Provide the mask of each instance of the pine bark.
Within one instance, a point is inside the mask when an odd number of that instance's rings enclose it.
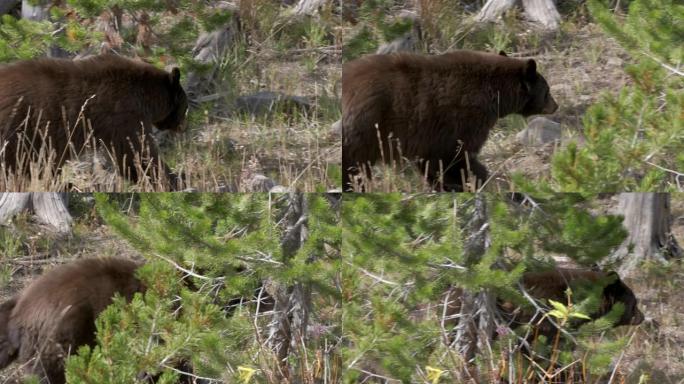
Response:
[[[672,218],[670,212],[670,193],[620,193],[618,212],[624,216],[623,223],[629,234],[621,246],[610,256],[609,263],[616,265],[620,275],[628,275],[636,270],[642,262],[649,260],[657,262],[664,262],[668,259],[682,256],[683,252],[677,243],[671,232]]]
[[[297,374],[290,371],[287,361],[290,355],[299,353],[305,342],[311,304],[311,287],[307,284],[297,282],[290,286],[269,282],[266,289],[273,297],[275,301],[275,317],[269,330],[270,347],[275,353],[280,363],[280,368],[276,374],[279,381],[301,382],[302,378],[290,377]],[[308,203],[306,197],[301,193],[292,192],[289,196],[289,206],[284,218],[287,228],[281,242],[281,246],[284,260],[291,259],[301,247],[302,243],[308,238]],[[297,360],[301,361],[307,357],[301,355]]]
[[[496,299],[492,292],[484,290],[476,292],[470,292],[465,290],[461,293],[460,300],[461,306],[457,324],[454,329],[454,339],[451,345],[455,350],[459,352],[467,366],[477,355],[489,350],[489,346],[496,327],[495,319],[496,307]],[[466,239],[464,251],[465,255],[465,264],[472,267],[481,260],[490,245],[488,217],[486,207],[486,199],[484,194],[476,194],[474,202],[475,206],[473,216],[466,225],[464,232],[472,234]],[[462,380],[470,379],[470,373],[465,368],[462,374]]]
[[[27,0],[22,0],[21,18],[24,19],[38,21],[50,19],[50,10],[52,6],[52,1],[48,0],[41,0],[37,1]],[[49,48],[47,55],[48,57],[57,58],[61,58],[70,57],[69,53],[55,44]],[[63,34],[66,32],[62,31],[59,33]]]

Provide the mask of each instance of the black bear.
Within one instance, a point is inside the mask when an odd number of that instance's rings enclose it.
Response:
[[[80,345],[95,345],[95,319],[109,305],[116,293],[130,301],[136,292],[144,291],[144,286],[135,276],[135,271],[141,265],[128,259],[114,258],[105,259],[85,259],[57,267],[37,279],[15,297],[0,305],[0,370],[15,360],[21,363],[31,362],[26,367],[28,372],[36,375],[42,379],[46,378],[50,384],[61,384],[65,382],[64,369],[64,360],[70,353],[75,353]]]
[[[80,153],[88,141],[105,147],[117,161],[120,172],[135,182],[140,178],[135,163],[140,162],[143,169],[157,169],[158,163],[174,189],[178,188],[179,178],[161,161],[151,136],[153,125],[162,130],[178,130],[182,128],[188,106],[186,95],[180,83],[180,70],[173,68],[170,73],[143,62],[108,54],[82,60],[54,59],[41,59],[18,62],[0,67],[0,160],[8,171],[29,173],[29,163],[38,161],[41,151],[52,150],[57,158],[51,163],[44,160],[40,164],[49,163],[58,168],[74,153]]]
[[[582,269],[558,268],[550,270],[535,272],[525,272],[521,280],[522,285],[530,296],[546,305],[549,299],[565,304],[567,300],[566,295],[567,288],[575,289],[581,285],[602,285],[601,301],[597,311],[586,315],[596,320],[611,311],[614,304],[621,302],[624,306],[624,311],[614,326],[631,325],[639,325],[644,319],[644,314],[637,308],[638,301],[632,290],[622,281],[616,272],[605,272]],[[447,318],[455,318],[460,311],[462,290],[457,287],[450,287],[443,296],[440,305],[446,304]],[[532,313],[517,311],[515,305],[508,301],[499,300],[499,306],[503,313],[511,317],[513,326],[528,323],[532,317]],[[541,324],[540,333],[549,336],[555,335],[557,329],[549,322]]]
[[[421,173],[425,171],[429,182],[435,187],[447,190],[460,191],[464,189],[463,180],[475,186],[488,178],[488,171],[476,158],[487,138],[490,130],[499,118],[513,113],[525,116],[554,113],[558,107],[550,93],[546,80],[537,71],[536,62],[532,59],[524,60],[488,53],[462,50],[435,56],[401,53],[385,55],[369,55],[347,63],[343,66],[342,83],[343,187],[347,192],[355,189],[354,177],[364,170],[367,177],[371,177],[370,166],[378,161],[396,161],[400,156],[416,161]]]

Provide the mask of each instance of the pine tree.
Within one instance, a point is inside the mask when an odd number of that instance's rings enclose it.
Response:
[[[677,1],[633,0],[626,17],[613,15],[600,0],[592,0],[588,3],[592,14],[608,35],[617,39],[632,56],[633,64],[626,69],[634,84],[623,89],[616,96],[604,95],[601,101],[590,108],[583,117],[586,145],[582,147],[572,143],[554,156],[552,167],[552,188],[559,191],[587,191],[591,192],[673,190],[682,189],[679,181],[684,171],[684,115],[684,73],[681,68],[684,58],[684,26],[681,22],[684,17],[684,5]]]
[[[91,52],[96,55],[103,47],[133,56],[138,55],[158,62],[163,65],[167,55],[173,56],[184,65],[190,65],[191,50],[199,34],[204,31],[211,31],[228,22],[233,16],[231,11],[206,6],[201,2],[187,0],[173,1],[145,0],[69,0],[63,4],[49,6],[50,15],[49,20],[17,20],[7,14],[0,18],[0,62],[37,57],[46,54],[52,45],[71,53]]]
[[[483,308],[488,296],[503,298],[524,306],[529,305],[516,288],[523,271],[541,269],[553,264],[551,255],[565,254],[581,265],[591,265],[609,254],[626,236],[619,217],[590,214],[590,202],[577,193],[548,197],[540,196],[525,205],[510,202],[506,195],[460,194],[421,195],[408,197],[396,194],[345,196],[342,224],[343,228],[343,326],[345,333],[344,366],[350,367],[345,376],[348,383],[363,377],[389,378],[406,382],[424,382],[436,375],[448,383],[466,379],[463,373],[471,352],[483,372],[492,372],[510,342],[517,342],[515,337],[501,335],[493,350],[488,350],[477,337],[469,334],[469,326],[485,331],[482,322],[496,319],[494,308]],[[450,287],[458,288],[473,300],[469,318],[444,318],[446,294]],[[596,312],[601,287],[594,286],[573,294],[573,307],[580,313]],[[589,335],[591,329],[603,329],[615,319],[607,316],[582,329]],[[489,342],[500,329],[491,326],[485,338]],[[470,348],[461,342],[460,337],[474,337]],[[565,363],[572,363],[572,353],[559,357]],[[548,353],[548,347],[539,344],[538,353]],[[596,372],[604,372],[608,365],[595,366]],[[605,356],[607,351],[596,351],[596,355]]]
[[[334,381],[339,371],[334,345],[339,304],[338,281],[340,237],[336,197],[323,195],[217,194],[189,194],[156,193],[134,195],[132,204],[121,196],[96,195],[98,212],[112,228],[147,258],[148,264],[140,274],[149,290],[128,305],[119,301],[98,319],[98,346],[91,350],[85,348],[69,360],[67,372],[71,382],[96,382],[127,383],[136,382],[141,371],[153,375],[163,372],[165,382],[174,382],[174,364],[189,363],[195,375],[229,381],[276,383],[288,378],[296,382],[314,382],[325,379]],[[284,321],[289,326],[287,335],[295,335],[297,323],[305,329],[300,338],[284,341],[297,347],[287,349],[284,357],[277,355],[283,344],[271,345]],[[255,293],[275,300],[275,304],[253,301]],[[296,201],[301,208],[294,223],[290,219]],[[297,290],[310,293],[304,300],[295,294]],[[262,306],[274,306],[275,310],[264,313]]]

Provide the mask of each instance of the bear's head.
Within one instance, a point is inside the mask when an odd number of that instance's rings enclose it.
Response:
[[[555,112],[559,107],[551,95],[548,84],[544,77],[537,73],[536,63],[533,59],[529,59],[524,64],[522,77],[523,87],[526,93],[526,100],[520,114],[526,117],[537,114],[550,114]]]
[[[637,299],[632,290],[621,280],[616,272],[608,272],[607,277],[613,280],[604,287],[600,312],[601,315],[607,313],[615,303],[622,303],[624,306],[624,311],[620,319],[614,324],[615,326],[626,325],[638,325],[644,321],[644,315],[637,307]]]
[[[168,88],[170,104],[169,113],[160,121],[153,123],[160,130],[168,130],[177,131],[182,130],[188,107],[188,102],[186,94],[180,83],[180,71],[177,67],[172,69],[169,75]]]

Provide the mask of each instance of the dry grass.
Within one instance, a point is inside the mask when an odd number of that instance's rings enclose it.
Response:
[[[54,149],[46,134],[49,126],[44,128],[37,130],[36,134],[41,140],[32,139],[28,140],[19,139],[18,157],[15,167],[8,169],[5,164],[0,164],[0,190],[11,192],[38,191],[76,191],[80,192],[101,191],[167,191],[171,189],[164,167],[159,161],[151,163],[143,160],[150,158],[150,146],[156,144],[146,142],[143,135],[142,141],[144,149],[142,153],[137,154],[134,160],[134,170],[140,177],[136,183],[132,183],[118,171],[117,160],[121,156],[100,143],[93,137],[92,127],[85,128],[86,143],[79,147],[71,140],[63,152]]]

